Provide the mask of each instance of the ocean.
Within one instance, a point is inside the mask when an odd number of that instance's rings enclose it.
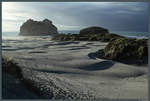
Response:
[[[112,33],[127,37],[132,38],[145,39],[146,38],[147,39],[149,35],[148,36],[148,32],[123,32],[119,31],[121,32],[117,31],[113,31],[109,32]],[[18,37],[19,32],[2,32],[2,39],[7,38],[13,38]],[[59,31],[60,35],[61,33],[66,34],[70,33],[73,34],[79,34],[79,31],[74,31],[66,30],[62,30],[64,31]]]

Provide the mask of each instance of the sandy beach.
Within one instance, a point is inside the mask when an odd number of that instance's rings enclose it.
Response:
[[[60,42],[52,41],[51,38],[45,37],[39,38],[41,37],[32,37],[34,38],[26,37],[15,39],[3,39],[2,48],[2,53],[7,56],[13,58],[17,62],[20,67],[22,67],[24,78],[31,80],[33,82],[33,86],[37,88],[40,94],[46,98],[59,99],[118,99],[147,99],[148,95],[148,83],[147,76],[148,70],[147,66],[141,66],[129,65],[110,60],[93,58],[89,56],[89,54],[97,51],[104,48],[108,43],[92,41],[69,41]]]

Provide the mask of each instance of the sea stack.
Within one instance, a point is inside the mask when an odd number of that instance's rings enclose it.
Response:
[[[32,19],[30,19],[28,20],[24,23],[23,24],[20,28],[20,35],[27,36],[40,36],[49,35],[53,35],[58,34],[57,29],[57,27],[51,23],[53,22],[47,19],[42,20],[44,21],[35,21]]]
[[[80,31],[81,36],[82,35],[93,34],[105,34],[110,32],[106,29],[102,27],[92,26],[93,27],[88,27],[81,30]]]

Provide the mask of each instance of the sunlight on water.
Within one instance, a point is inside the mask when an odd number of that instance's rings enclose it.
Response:
[[[45,39],[51,40],[51,36],[21,36],[17,34],[19,33],[15,32],[3,32],[2,35],[2,39],[5,40],[34,40],[32,39],[37,40],[47,40]]]

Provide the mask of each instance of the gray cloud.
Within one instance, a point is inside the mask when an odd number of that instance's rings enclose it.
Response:
[[[97,2],[92,3],[88,2],[82,3],[84,2],[59,2],[61,3],[54,2],[30,3],[25,3],[21,2],[23,3],[15,3],[21,8],[17,13],[25,12],[31,15],[33,14],[37,16],[37,19],[39,16],[39,19],[44,20],[42,19],[47,18],[53,21],[59,28],[60,30],[65,28],[58,26],[72,26],[71,29],[72,30],[80,29],[89,26],[101,26],[109,29],[113,31],[148,31],[148,4],[143,2],[110,2],[106,3],[102,2],[96,3]],[[19,21],[25,20],[26,19],[21,18],[23,19]],[[67,29],[65,30],[70,30],[68,29]],[[70,28],[68,27],[67,27],[66,28]]]

